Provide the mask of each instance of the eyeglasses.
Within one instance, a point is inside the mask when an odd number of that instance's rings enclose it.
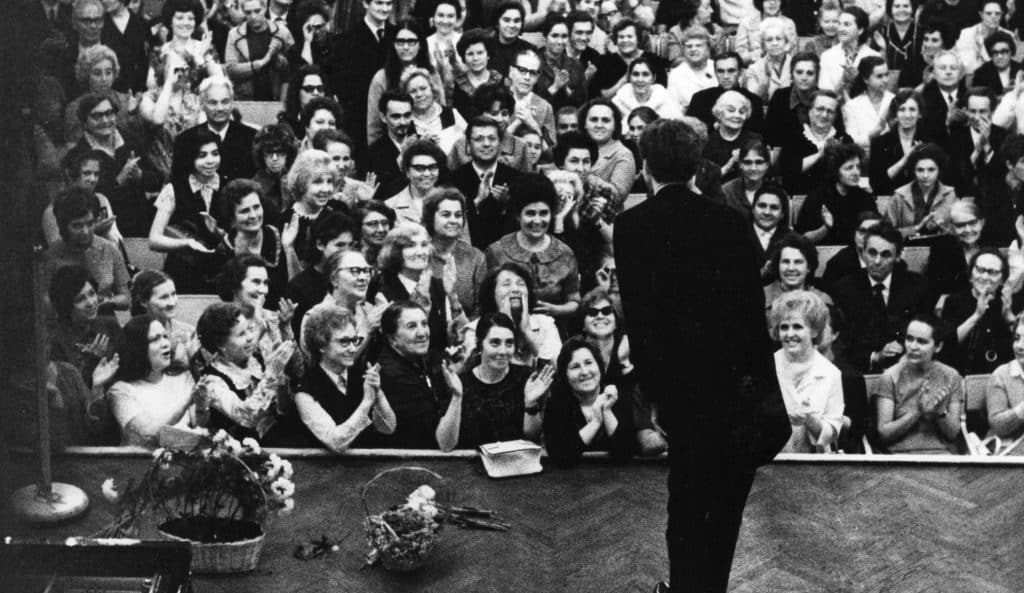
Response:
[[[107,110],[98,112],[90,112],[89,117],[95,120],[100,120],[108,118],[114,118],[117,112],[115,109],[112,108]]]
[[[335,340],[340,346],[345,347],[357,347],[361,345],[364,341],[364,337],[360,336],[355,336],[351,337],[342,337]]]
[[[365,267],[352,266],[348,267],[343,267],[338,270],[343,270],[348,272],[355,276],[363,275],[364,274],[370,276],[373,274],[374,268],[370,267]]]
[[[992,56],[1006,56],[1011,55],[1011,51],[1008,49],[997,49],[999,50],[994,50],[990,52],[991,57]]]
[[[1001,276],[1003,272],[1001,269],[989,268],[983,267],[977,264],[974,266],[974,270],[976,273],[983,274],[990,276]]]
[[[980,221],[976,218],[965,221],[957,222],[952,222],[952,226],[957,229],[961,229],[969,227],[975,225]]]
[[[604,316],[609,316],[613,315],[614,311],[614,307],[610,306],[599,307],[601,308],[592,307],[588,307],[585,311],[586,316],[595,317],[599,315]]]
[[[417,45],[420,43],[418,38],[396,38],[393,43],[397,46],[405,46],[407,47]]]
[[[435,172],[439,171],[439,165],[435,163],[435,164],[424,165],[420,164],[409,164],[410,169],[418,173]]]
[[[307,93],[322,93],[326,90],[324,85],[301,85],[301,90]]]
[[[757,165],[763,165],[767,163],[767,161],[763,159],[744,159],[740,161],[742,165],[754,166]]]
[[[90,18],[88,17],[77,17],[76,19],[77,21],[86,25],[95,27],[102,26],[105,20],[101,17]]]
[[[537,77],[540,73],[540,69],[529,69],[518,65],[514,65],[514,67],[518,71],[524,76]]]

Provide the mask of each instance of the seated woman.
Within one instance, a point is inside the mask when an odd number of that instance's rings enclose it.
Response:
[[[295,307],[290,301],[283,300],[279,312],[266,309],[268,295],[271,291],[268,269],[265,261],[257,255],[245,254],[234,257],[226,262],[218,279],[218,294],[223,301],[251,307],[253,312],[250,329],[255,332],[258,350],[262,360],[266,361],[283,342],[294,339],[291,324],[291,320]]]
[[[352,218],[340,212],[332,212],[315,223],[312,229],[311,237],[306,254],[299,254],[303,261],[305,268],[289,280],[286,295],[288,299],[295,304],[295,313],[292,317],[293,336],[298,334],[303,315],[322,300],[332,289],[325,265],[327,260],[333,253],[357,248],[357,240],[356,223]]]
[[[309,360],[309,365],[294,398],[298,416],[303,426],[293,446],[323,446],[337,454],[353,446],[366,446],[373,443],[374,432],[366,430],[372,426],[378,434],[392,434],[395,429],[395,415],[381,389],[380,377],[377,365],[373,365],[362,372],[362,382],[353,366],[365,336],[358,334],[355,319],[349,311],[330,304],[322,304],[314,307],[302,321],[302,348]]]
[[[785,18],[771,17],[760,22],[758,33],[760,48],[764,53],[752,62],[746,72],[745,89],[760,97],[763,102],[767,103],[775,92],[781,89],[790,87],[792,83],[792,53],[796,48],[797,40],[794,28],[788,30]],[[791,20],[788,26],[793,26]]]
[[[831,146],[823,152],[824,160],[821,180],[818,188],[808,195],[796,221],[795,230],[802,233],[815,245],[845,245],[852,242],[859,214],[864,211],[877,209],[876,200],[859,185],[864,157],[863,151],[855,144],[848,142]]]
[[[663,431],[654,424],[653,408],[646,404],[639,389],[630,358],[629,340],[621,326],[618,313],[609,292],[602,288],[596,288],[585,295],[581,304],[582,337],[599,349],[605,370],[604,384],[615,386],[620,394],[633,400],[634,410],[634,425],[637,431],[638,452],[642,455],[659,455],[668,449]]]
[[[592,173],[613,184],[621,197],[627,195],[633,185],[637,168],[633,155],[621,141],[622,115],[610,99],[596,98],[584,104],[578,112],[578,125],[580,130],[588,136],[597,144],[599,156],[592,169]]]
[[[405,188],[395,195],[389,197],[383,202],[394,211],[399,221],[418,224],[422,221],[423,201],[427,194],[437,186],[439,178],[446,175],[446,156],[433,140],[417,140],[404,149],[401,155],[401,165],[403,173],[409,181]]]
[[[366,173],[369,183],[352,178],[357,164],[354,157],[356,150],[356,145],[352,138],[340,130],[330,128],[318,131],[312,138],[312,147],[325,152],[329,155],[334,169],[336,184],[334,200],[350,209],[358,207],[372,200],[377,188],[373,172]]]
[[[670,96],[666,88],[654,81],[665,76],[650,58],[642,55],[629,64],[626,75],[628,82],[619,89],[611,100],[623,115],[630,114],[634,109],[643,106],[653,109],[659,117],[666,119],[680,119],[683,114],[678,102]],[[628,129],[628,123],[624,123],[623,127]]]
[[[285,368],[295,351],[295,344],[291,341],[282,342],[263,363],[258,356],[257,332],[252,328],[254,312],[252,306],[232,303],[212,303],[201,315],[197,325],[197,331],[201,345],[212,357],[195,387],[193,397],[199,412],[208,416],[207,425],[212,433],[222,428],[236,438],[253,437],[259,439],[268,436],[267,445],[273,442],[273,435],[267,434],[276,423],[280,408],[278,399],[287,392],[288,379],[285,375]]]
[[[792,428],[792,435],[781,452],[794,453],[829,452],[834,449],[843,425],[844,402],[841,372],[816,349],[823,337],[829,313],[824,301],[815,294],[808,291],[799,290],[782,294],[772,303],[769,321],[772,336],[782,346],[774,355],[777,376]]]
[[[510,364],[517,347],[517,331],[512,319],[501,313],[489,313],[480,318],[476,326],[478,352],[474,353],[480,362],[463,373],[461,379],[464,391],[461,397],[452,397],[437,428],[437,439],[441,451],[449,451],[457,447],[461,449],[474,449],[481,444],[525,438],[539,442],[542,428],[542,402],[555,376],[551,364],[531,373],[529,368]]]
[[[956,200],[950,208],[949,218],[952,235],[935,241],[931,245],[925,275],[933,295],[948,295],[965,290],[971,286],[971,271],[968,264],[982,248],[981,240],[986,221],[978,204],[972,200]]]
[[[190,369],[195,358],[200,352],[200,344],[194,327],[176,318],[178,297],[175,283],[166,273],[155,270],[143,270],[133,280],[132,285],[133,315],[148,315],[161,322],[171,343],[172,363],[167,372],[172,374]]]
[[[1013,324],[1012,344],[1014,359],[1001,365],[993,372],[985,391],[986,407],[990,429],[990,434],[1011,442],[1018,441],[1024,434],[1024,366],[1024,317],[1018,317]],[[1019,443],[1009,454],[1018,455],[1024,454],[1024,445]]]
[[[405,70],[400,79],[400,88],[413,99],[412,118],[416,133],[421,139],[433,141],[446,155],[452,148],[456,140],[465,133],[466,122],[462,115],[451,107],[442,105],[439,98],[443,95],[443,89],[433,86],[441,81],[424,68],[410,68]]]
[[[791,233],[786,235],[771,256],[770,272],[775,281],[764,287],[766,312],[770,316],[774,302],[783,294],[794,291],[804,291],[811,292],[828,306],[832,305],[832,299],[825,293],[813,287],[815,273],[818,263],[817,250],[809,240],[797,233]]]
[[[721,190],[725,205],[731,207],[742,215],[750,223],[753,219],[753,207],[755,196],[768,174],[771,163],[770,150],[761,139],[751,139],[739,147],[739,152],[736,159],[739,166],[739,175],[733,179],[723,184]],[[787,211],[786,222],[788,227],[788,194],[785,194],[787,205]]]
[[[442,415],[441,402],[462,398],[463,388],[460,378],[450,364],[442,359],[442,353],[430,349],[431,331],[426,311],[416,304],[407,300],[389,304],[381,316],[380,327],[384,343],[378,359],[381,387],[395,414],[396,426],[394,433],[380,439],[381,447],[433,449],[440,445],[439,421]]]
[[[268,274],[268,292],[265,299],[265,307],[276,311],[285,292],[289,279],[300,270],[288,268],[285,253],[293,248],[289,241],[295,241],[291,233],[283,235],[275,227],[265,223],[265,211],[262,190],[256,182],[237,178],[227,183],[221,190],[221,218],[226,224],[227,233],[224,238],[228,254],[236,256],[248,255],[261,258]]]
[[[330,129],[337,130],[343,114],[341,106],[334,99],[327,97],[315,97],[308,102],[302,110],[302,118],[305,123],[305,130],[299,146],[300,153],[313,148],[312,143],[313,138],[319,131]]]
[[[435,277],[444,279],[454,269],[455,280],[452,293],[462,307],[468,317],[475,318],[477,314],[477,290],[486,275],[485,259],[483,253],[470,244],[465,215],[466,209],[466,198],[455,188],[438,188],[429,193],[424,203],[422,224],[431,238],[430,269]]]
[[[300,255],[309,251],[312,234],[312,229],[315,223],[341,207],[338,202],[332,200],[336,184],[334,170],[327,152],[314,149],[309,149],[299,153],[286,178],[286,193],[293,202],[290,208],[283,216],[288,222],[283,230],[283,234],[295,234],[295,240],[291,241],[292,249],[285,251],[289,269],[302,270]]]
[[[260,187],[265,209],[264,217],[267,224],[280,228],[286,221],[283,216],[287,206],[284,189],[286,173],[291,167],[297,155],[298,140],[289,126],[282,124],[271,124],[263,127],[255,136],[253,154],[257,171],[253,179]]]
[[[889,130],[871,140],[870,147],[870,185],[876,195],[891,195],[895,189],[913,180],[912,171],[907,168],[908,159],[914,147],[927,141],[919,125],[923,116],[924,102],[920,95],[909,89],[903,89],[896,93],[889,104],[887,118]]]
[[[617,388],[604,382],[605,372],[600,349],[581,338],[572,338],[563,347],[557,358],[554,382],[551,395],[544,412],[543,431],[547,452],[553,462],[560,466],[570,466],[577,463],[585,451],[606,451],[617,456],[627,456],[636,452],[636,438],[633,420],[633,398],[620,397]]]
[[[815,189],[822,179],[828,177],[825,158],[826,149],[835,144],[853,143],[844,132],[838,131],[835,126],[839,112],[839,95],[832,91],[822,89],[812,92],[806,123],[796,120],[792,121],[798,128],[775,133],[779,138],[781,149],[779,156],[779,172],[782,177],[784,186],[791,195],[806,195]],[[770,115],[766,126],[772,127]]]
[[[745,126],[751,114],[751,101],[737,91],[728,90],[719,96],[712,109],[716,122],[713,128],[708,130],[708,140],[701,155],[721,167],[722,181],[731,180],[739,174],[738,166],[741,159],[739,153],[743,146],[760,139],[759,135],[746,129]]]
[[[867,56],[857,65],[857,75],[852,84],[850,91],[851,99],[844,104],[842,110],[845,129],[853,141],[857,144],[870,156],[869,150],[874,139],[887,131],[890,106],[894,96],[888,89],[889,83],[889,70],[884,58],[877,56]]]
[[[788,7],[784,7],[785,3],[781,0],[754,0],[752,9],[741,17],[734,40],[734,49],[741,57],[744,64],[750,64],[760,59],[763,55],[762,36],[762,23],[770,19],[780,20],[785,43],[789,46],[790,51],[796,51],[799,40],[795,22],[786,15]]]
[[[367,203],[361,208],[354,210],[354,218],[357,224],[357,233],[356,238],[367,261],[372,266],[376,267],[379,253],[386,237],[390,230],[394,228],[397,221],[397,216],[393,209],[378,201],[374,200]]]
[[[296,136],[301,139],[305,136],[306,124],[302,118],[304,108],[314,98],[327,96],[327,79],[319,65],[307,65],[299,68],[290,78],[286,89],[284,104],[284,110],[278,114],[279,122],[288,124]]]
[[[753,222],[750,236],[757,252],[761,271],[762,282],[769,282],[776,277],[777,266],[772,263],[772,255],[781,249],[781,244],[786,237],[791,234],[789,222],[789,196],[782,187],[773,183],[768,183],[761,186],[754,195],[753,214]],[[812,276],[814,272],[808,261],[808,268]]]
[[[108,399],[111,410],[121,430],[121,446],[132,445],[152,448],[158,446],[160,430],[165,426],[186,430],[200,426],[205,419],[193,401],[194,379],[190,373],[167,374],[172,361],[171,343],[161,322],[147,314],[132,319],[126,324],[118,351],[119,365],[113,384],[108,391]]]
[[[66,266],[58,269],[50,279],[49,290],[50,303],[56,314],[56,322],[49,334],[50,360],[69,363],[78,371],[89,386],[94,370],[101,361],[113,359],[121,337],[121,329],[114,317],[99,315],[99,300],[96,283],[86,269],[80,266]]]
[[[921,314],[912,318],[905,331],[905,355],[894,365],[886,369],[876,391],[868,395],[876,401],[877,426],[879,441],[892,453],[958,453],[956,439],[959,432],[963,405],[963,379],[955,369],[935,360],[935,356],[942,348],[944,339],[942,322],[930,314]]]
[[[1011,328],[1024,303],[1020,297],[1011,296],[1005,284],[1009,274],[1009,267],[1005,257],[993,249],[982,249],[972,255],[968,266],[970,287],[952,293],[945,301],[942,311],[942,319],[952,328],[956,328],[956,342],[947,345],[942,359],[964,375],[975,374],[989,374],[999,365],[1011,360],[1013,356]]]
[[[455,291],[457,273],[450,269],[439,277],[435,277],[430,267],[431,245],[428,233],[421,225],[413,223],[399,223],[397,227],[388,233],[378,259],[381,274],[371,280],[367,295],[367,300],[376,301],[379,294],[389,302],[409,300],[415,302],[428,311],[431,335],[430,346],[433,351],[442,352],[449,344],[450,336],[457,335],[458,330],[468,322]]]
[[[907,161],[907,167],[913,174],[914,180],[896,189],[890,202],[885,218],[906,237],[921,235],[933,235],[947,232],[950,208],[957,198],[954,188],[941,182],[940,177],[950,161],[946,153],[938,144],[929,143],[914,147]]]
[[[567,245],[550,234],[553,214],[558,211],[559,201],[552,182],[541,174],[525,174],[516,178],[511,185],[511,210],[519,220],[520,230],[506,235],[488,247],[485,254],[488,267],[493,268],[507,262],[514,262],[533,272],[533,280],[536,284],[536,307],[530,311],[550,315],[558,319],[568,319],[576,313],[580,297],[580,279],[576,257]]]

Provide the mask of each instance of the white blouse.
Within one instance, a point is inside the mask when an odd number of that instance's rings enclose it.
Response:
[[[778,380],[792,428],[791,437],[781,452],[809,453],[826,451],[837,438],[842,427],[844,406],[841,372],[819,352],[813,351],[810,365],[806,372],[795,383],[792,374],[792,366],[781,349],[774,354]],[[812,414],[821,417],[822,429],[817,439],[813,439],[806,427],[805,417]]]
[[[894,94],[889,91],[885,91],[877,110],[865,92],[845,103],[842,108],[844,125],[847,133],[855,143],[867,150],[870,144],[869,135],[887,116]]]

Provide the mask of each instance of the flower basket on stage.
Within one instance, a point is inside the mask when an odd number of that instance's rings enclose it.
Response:
[[[365,526],[370,552],[367,557],[367,564],[372,564],[379,560],[386,571],[407,572],[421,568],[429,558],[440,537],[439,500],[448,501],[452,496],[447,483],[441,476],[429,470],[417,467],[401,467],[387,470],[378,474],[364,486],[361,497],[366,515]],[[406,503],[393,506],[393,501],[406,497]]]

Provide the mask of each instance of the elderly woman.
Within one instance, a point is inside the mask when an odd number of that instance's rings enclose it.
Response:
[[[577,260],[571,249],[564,243],[550,234],[552,217],[559,205],[559,200],[551,181],[539,174],[524,174],[514,180],[511,189],[512,210],[520,222],[520,230],[507,235],[487,248],[485,253],[488,267],[492,268],[506,262],[514,262],[531,271],[537,287],[535,312],[551,315],[557,319],[567,319],[576,313],[580,296],[580,281]],[[616,125],[617,119],[607,125]]]
[[[104,94],[117,104],[119,108],[116,115],[116,125],[123,130],[127,129],[130,118],[136,113],[138,106],[137,100],[127,94],[115,90],[111,87],[120,74],[120,66],[115,52],[105,45],[95,45],[80,51],[75,67],[75,73],[79,86],[88,92]],[[78,107],[81,97],[70,101],[65,108],[64,129],[64,140],[69,143],[79,142],[83,132],[81,123],[77,117]]]
[[[273,351],[284,341],[294,339],[290,323],[294,310],[294,305],[286,300],[281,302],[280,312],[265,309],[271,289],[267,265],[265,261],[257,255],[243,254],[234,257],[227,261],[217,279],[218,296],[225,302],[232,302],[252,309],[250,320],[250,330],[255,333],[258,349],[262,360],[268,360]]]
[[[284,101],[284,110],[277,116],[281,123],[287,123],[301,140],[305,135],[306,125],[302,117],[305,106],[313,99],[327,96],[327,77],[320,67],[315,65],[308,65],[299,68],[290,78]]]
[[[852,242],[859,213],[866,210],[877,210],[875,198],[859,186],[864,157],[863,151],[855,143],[831,145],[825,153],[824,162],[820,171],[823,177],[818,188],[808,195],[796,221],[795,230],[802,233],[814,244],[845,245]]]
[[[745,64],[756,62],[762,57],[764,48],[762,44],[762,38],[764,31],[763,23],[771,19],[777,19],[781,24],[785,44],[791,51],[796,49],[798,45],[798,38],[796,26],[793,20],[785,15],[784,0],[754,0],[753,9],[739,22],[733,44],[733,48],[740,56]]]
[[[355,211],[355,219],[357,223],[357,238],[362,251],[366,259],[372,266],[376,267],[379,253],[387,235],[397,222],[397,216],[393,210],[382,202],[372,201]]]
[[[905,238],[918,235],[932,235],[946,232],[949,222],[949,210],[958,197],[953,187],[941,183],[940,177],[948,164],[948,156],[938,144],[929,143],[914,147],[907,161],[907,168],[914,174],[914,180],[900,187],[895,190],[885,218],[901,231]]]
[[[285,243],[280,232],[275,227],[264,223],[264,202],[260,187],[256,182],[243,179],[236,179],[226,184],[221,193],[221,219],[225,221],[228,231],[224,238],[229,253],[236,256],[251,255],[262,259],[269,275],[269,293],[266,299],[267,307],[277,311],[279,301],[284,293],[290,277],[296,274],[299,270],[289,269],[285,252],[291,249],[291,245]]]
[[[814,275],[818,265],[818,256],[816,248],[809,240],[797,233],[790,233],[783,238],[771,256],[769,272],[775,281],[764,287],[766,310],[770,320],[773,313],[773,304],[781,295],[795,291],[810,292],[828,306],[832,305],[832,299],[825,293],[813,287]]]
[[[171,343],[172,363],[168,373],[181,372],[189,369],[193,360],[200,351],[200,345],[196,334],[195,327],[176,318],[178,298],[175,282],[166,273],[156,270],[143,270],[133,279],[132,286],[133,315],[148,315],[162,323]]]
[[[58,269],[50,279],[48,297],[56,315],[56,322],[49,336],[49,351],[51,360],[71,364],[90,385],[95,370],[101,361],[113,359],[121,334],[121,328],[113,317],[99,315],[99,300],[96,283],[87,270],[80,266],[66,266]]]
[[[407,68],[400,78],[400,89],[413,99],[412,118],[418,137],[435,142],[445,154],[449,152],[458,138],[464,133],[466,122],[460,114],[452,108],[441,105],[438,98],[442,95],[442,88],[436,86],[439,82],[431,72],[422,68]]]
[[[156,447],[159,443],[159,434],[164,426],[187,430],[202,425],[205,419],[198,406],[193,403],[194,379],[190,373],[168,374],[172,361],[171,343],[162,323],[148,314],[132,318],[124,328],[122,339],[118,347],[119,366],[107,396],[111,410],[121,430],[121,445]]]
[[[1024,317],[1018,317],[1012,325],[1013,334],[1012,338],[1013,360],[999,366],[992,374],[985,391],[986,407],[991,434],[1005,440],[1017,443],[1010,454],[1017,455],[1024,454],[1024,449],[1021,445],[1021,438],[1024,434],[1024,363]]]
[[[65,176],[69,185],[76,185],[94,193],[99,204],[98,219],[94,233],[99,237],[116,244],[123,255],[127,252],[123,247],[123,236],[117,224],[116,215],[108,198],[100,193],[95,193],[99,182],[104,156],[100,151],[92,150],[86,152],[76,151],[64,160]],[[47,245],[52,245],[60,239],[60,231],[53,213],[54,204],[52,203],[44,209],[42,216],[42,229],[44,239]]]
[[[788,24],[780,18],[772,17],[760,22],[760,40],[764,54],[751,64],[747,70],[745,86],[748,91],[757,95],[765,102],[769,101],[777,90],[791,86],[792,52],[796,46],[794,40],[788,35],[787,26],[792,27],[792,21]]]
[[[999,97],[1015,88],[1017,75],[1021,67],[1020,63],[1013,59],[1016,55],[1017,43],[1013,35],[1002,31],[998,31],[984,39],[984,47],[991,59],[981,64],[974,72],[971,85],[988,87],[992,93]]]
[[[202,107],[202,97],[194,91],[193,73],[198,67],[193,58],[177,51],[172,50],[163,53],[160,64],[153,70],[155,83],[143,94],[139,107],[139,114],[150,129],[151,136],[145,158],[166,179],[172,175],[172,156],[176,137],[183,131],[201,123],[205,116]]]
[[[979,253],[983,245],[983,234],[986,224],[986,220],[979,205],[974,200],[955,200],[949,210],[950,236],[940,238],[931,243],[925,275],[928,280],[928,286],[934,295],[947,295],[967,289],[970,285],[971,271],[968,265],[972,258]]]
[[[668,93],[667,89],[663,85],[656,82],[658,75],[657,65],[646,56],[640,56],[628,66],[626,74],[628,84],[623,85],[611,100],[621,113],[626,117],[639,107],[647,107],[655,111],[658,116],[665,119],[680,119],[683,114],[678,104]],[[628,122],[624,120],[623,127],[628,128]]]
[[[287,298],[295,304],[295,313],[292,318],[292,325],[295,335],[299,332],[302,316],[315,305],[321,302],[332,289],[326,264],[327,260],[333,253],[357,249],[357,224],[349,215],[338,212],[332,212],[314,224],[308,251],[301,255],[305,268],[289,280],[286,292]]]
[[[604,53],[595,61],[596,71],[589,83],[589,93],[590,97],[610,99],[615,96],[623,85],[630,83],[626,75],[628,66],[638,58],[645,57],[655,65],[656,82],[667,86],[666,70],[671,66],[661,57],[644,49],[647,45],[647,34],[638,23],[630,19],[623,19],[612,28],[609,37],[615,44],[618,51]]]
[[[829,315],[827,306],[818,295],[807,291],[797,290],[780,295],[771,305],[769,323],[772,336],[782,346],[774,355],[777,376],[791,424],[793,434],[781,452],[799,453],[830,452],[834,447],[842,427],[844,406],[841,372],[818,351],[816,346],[821,342]]]
[[[439,178],[446,169],[447,158],[436,142],[429,140],[416,140],[403,151],[401,157],[402,170],[409,182],[403,190],[385,200],[385,204],[394,211],[399,221],[419,224],[422,219],[423,201],[427,194],[436,187]]]
[[[449,345],[449,337],[456,334],[467,322],[462,306],[455,291],[458,274],[450,265],[439,276],[435,276],[431,268],[431,241],[426,229],[419,224],[401,222],[388,234],[378,258],[381,275],[372,280],[366,297],[373,302],[379,293],[389,301],[410,300],[420,305],[428,314],[431,336],[431,349],[442,351]]]
[[[544,439],[548,453],[553,462],[561,466],[571,466],[578,462],[585,450],[607,451],[615,456],[628,456],[637,450],[634,420],[634,400],[626,395],[620,396],[617,388],[605,382],[605,369],[599,348],[581,338],[572,338],[564,345],[558,356],[552,393],[545,410],[543,424]]]
[[[923,116],[924,102],[920,95],[909,89],[902,89],[890,99],[885,125],[889,131],[870,139],[871,158],[869,162],[871,188],[878,195],[890,195],[897,188],[913,180],[912,171],[906,166],[914,147],[927,141],[919,125]]]
[[[879,441],[892,453],[958,453],[956,440],[959,433],[963,406],[963,381],[961,375],[953,368],[935,360],[936,354],[943,348],[943,323],[930,314],[921,314],[912,318],[905,331],[905,355],[893,366],[886,369],[877,388],[869,396],[876,401],[877,426]]]
[[[380,328],[384,343],[378,360],[381,387],[395,414],[396,428],[393,434],[381,438],[381,446],[393,448],[437,448],[443,439],[439,424],[442,416],[442,402],[461,400],[463,393],[462,382],[450,362],[442,360],[443,354],[431,348],[431,329],[426,311],[410,301],[400,301],[389,305],[381,316]]]
[[[978,13],[981,21],[961,31],[954,50],[960,55],[966,74],[972,74],[983,64],[992,59],[986,46],[986,40],[997,32],[1013,36],[1011,32],[1001,26],[1005,12],[1005,3],[1000,0],[982,0],[978,5]]]
[[[856,75],[858,63],[866,56],[881,56],[868,45],[870,35],[868,14],[856,6],[846,6],[839,17],[838,32],[839,44],[825,51],[821,56],[821,73],[818,83],[819,88],[841,93],[848,91]]]
[[[839,18],[842,12],[839,3],[827,2],[821,4],[817,11],[817,29],[813,31],[797,31],[804,34],[818,32],[801,46],[801,51],[820,55],[829,49],[839,44],[838,31]],[[808,24],[812,21],[813,17],[805,19]],[[809,7],[813,13],[813,5],[809,4]]]
[[[469,318],[477,317],[477,290],[486,275],[486,265],[483,253],[469,244],[465,218],[466,198],[455,188],[438,188],[429,193],[424,201],[422,225],[430,236],[432,247],[429,266],[434,277],[443,278],[452,273],[451,268],[454,267],[455,280],[453,293]]]
[[[393,434],[396,424],[395,414],[382,391],[378,365],[372,365],[363,372],[361,379],[353,367],[365,336],[358,334],[355,319],[348,310],[330,304],[319,304],[302,321],[302,347],[310,363],[294,398],[297,414],[303,426],[293,446],[322,446],[336,453],[340,453],[351,447],[372,445],[375,434]],[[372,426],[375,431],[367,431]]]
[[[738,166],[741,159],[740,152],[742,147],[754,141],[760,140],[760,135],[745,129],[745,125],[751,114],[751,103],[749,99],[736,91],[729,90],[722,93],[716,101],[712,109],[716,122],[713,128],[708,131],[708,140],[703,149],[702,156],[720,166],[723,181],[728,181],[739,175]]]
[[[501,313],[489,313],[480,318],[476,326],[477,350],[473,356],[480,361],[462,374],[461,380],[464,392],[461,398],[452,398],[437,428],[439,448],[444,452],[456,448],[473,449],[485,443],[514,440],[524,438],[540,442],[542,427],[542,404],[554,377],[554,370],[551,364],[533,371],[529,368],[510,364],[513,354],[517,349],[517,328],[509,317]]]
[[[763,283],[777,277],[775,272],[782,264],[775,265],[773,255],[778,252],[784,239],[792,235],[789,223],[789,196],[781,186],[774,183],[765,183],[754,194],[750,237],[757,253]],[[814,270],[807,261],[809,274],[813,275]]]
[[[285,221],[281,218],[287,207],[283,193],[283,186],[286,173],[291,167],[297,155],[298,142],[290,126],[283,124],[271,124],[265,126],[256,134],[253,147],[253,156],[257,171],[253,179],[260,187],[263,200],[265,222],[279,228]]]
[[[374,332],[379,328],[381,315],[390,302],[381,294],[368,302],[367,295],[374,271],[359,251],[347,249],[334,252],[324,260],[324,268],[329,284],[329,290],[322,300],[322,304],[338,306],[350,312],[355,320],[359,335],[366,336],[369,340],[360,345],[359,351],[367,350],[371,359],[379,352],[379,344],[375,343],[371,349],[369,341],[375,338]]]
[[[221,161],[221,138],[205,128],[187,137],[189,141],[177,143],[175,149],[174,168],[171,180],[162,190],[156,200],[156,213],[149,231],[149,245],[154,251],[169,252],[163,269],[176,281],[179,291],[186,294],[211,294],[214,280],[224,259],[224,253],[219,247],[222,242],[225,224],[221,218],[220,192],[223,179],[219,172]]]
[[[58,268],[69,265],[76,265],[85,268],[91,276],[98,292],[98,311],[105,315],[112,315],[115,310],[127,310],[130,304],[129,289],[130,280],[123,256],[116,245],[95,235],[95,230],[100,207],[95,193],[79,187],[73,187],[56,198],[54,206],[54,214],[61,237],[44,254],[44,277],[51,277]]]
[[[839,112],[839,97],[835,92],[821,89],[813,92],[806,123],[794,122],[799,127],[781,136],[782,141],[779,159],[779,169],[785,187],[794,195],[806,195],[821,183],[822,179],[829,176],[824,161],[827,147],[834,144],[852,142],[846,134],[837,130],[835,126]]]
[[[266,436],[277,420],[279,413],[278,399],[286,395],[288,381],[284,371],[295,350],[295,342],[284,341],[266,357],[257,356],[259,335],[253,326],[254,310],[249,305],[232,302],[211,304],[203,313],[197,322],[197,332],[202,347],[212,356],[193,391],[193,398],[200,413],[208,416],[207,425],[211,432],[223,429],[236,438],[253,437],[258,439]]]
[[[634,182],[636,171],[636,164],[632,152],[620,141],[622,125],[622,115],[610,99],[597,98],[593,99],[582,106],[578,113],[579,128],[597,144],[599,156],[592,170],[594,174],[614,185],[620,196],[627,196]]]
[[[752,220],[753,214],[754,196],[765,182],[771,163],[770,149],[759,139],[750,139],[739,147],[739,152],[736,159],[739,165],[740,175],[733,179],[723,184],[721,192],[724,204],[739,212],[748,222]]]
[[[283,236],[294,233],[295,239],[287,241],[294,248],[286,251],[289,269],[297,270],[302,268],[299,262],[300,254],[306,253],[310,247],[313,225],[320,219],[337,209],[337,204],[332,201],[336,185],[334,169],[327,152],[311,149],[299,153],[285,180],[285,192],[294,201],[284,217],[290,219],[283,230]]]
[[[848,135],[856,143],[870,156],[869,150],[874,139],[887,131],[889,127],[888,117],[891,103],[894,97],[893,93],[888,90],[889,82],[889,70],[884,59],[877,56],[867,56],[857,65],[857,76],[850,89],[850,99],[842,107],[844,126]]]
[[[1011,329],[1024,303],[1010,292],[1006,284],[1009,273],[1009,266],[1005,257],[996,250],[985,248],[974,253],[969,262],[969,287],[954,292],[944,301],[941,318],[952,328],[956,328],[956,342],[947,346],[943,359],[964,375],[990,373],[999,365],[1012,359],[1012,341]]]
[[[579,60],[568,55],[568,47],[570,40],[570,24],[564,16],[550,14],[545,20],[542,31],[545,40],[541,71],[535,87],[540,95],[551,104],[555,111],[564,106],[578,106],[586,100],[587,92],[584,69]]]

